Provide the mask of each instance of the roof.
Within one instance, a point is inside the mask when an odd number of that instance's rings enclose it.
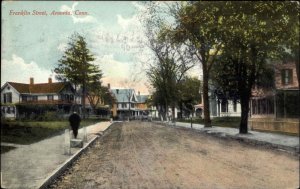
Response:
[[[139,103],[146,103],[147,99],[148,101],[149,95],[138,95],[137,98]]]
[[[132,96],[133,92],[134,94],[134,89],[111,89],[111,92],[115,95],[117,102],[128,102],[128,95]]]
[[[10,82],[7,83],[9,84],[13,87],[20,93],[37,93],[35,94],[42,93],[57,93],[61,91],[67,84],[69,84],[68,82],[64,82],[48,83],[32,84],[34,85],[20,83]]]

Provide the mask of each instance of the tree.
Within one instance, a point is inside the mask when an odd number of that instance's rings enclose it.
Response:
[[[284,32],[284,37],[280,39],[282,39],[282,46],[281,44],[282,49],[279,54],[279,58],[285,60],[283,61],[290,60],[294,62],[295,62],[297,78],[298,78],[298,86],[300,89],[300,73],[299,68],[300,70],[299,53],[299,22],[300,6],[299,1],[295,1],[297,2],[286,2],[284,11],[286,19],[288,19],[288,24],[286,28],[288,28],[289,29]]]
[[[198,104],[201,99],[200,93],[201,85],[200,80],[194,77],[184,77],[178,84],[178,102],[180,109],[181,117],[183,117],[183,110],[186,110],[190,112],[190,113],[193,112],[194,107],[192,106]]]
[[[102,103],[103,101],[105,105],[109,105],[109,107],[112,107],[113,105],[116,101],[115,97],[111,91],[110,91],[108,87],[102,86],[102,97],[101,95],[102,99]]]
[[[147,75],[151,84],[155,91],[152,98],[154,104],[156,105],[159,112],[163,119],[168,119],[169,106],[172,110],[172,117],[174,122],[175,118],[175,107],[178,102],[178,84],[185,75],[189,69],[194,66],[193,58],[188,52],[188,50],[185,45],[181,44],[172,45],[171,41],[165,39],[162,32],[167,25],[165,22],[158,17],[154,18],[153,15],[145,20],[146,35],[148,38],[148,47],[150,48],[154,55],[152,59],[152,64],[149,65],[149,69],[147,71]]]
[[[193,67],[192,61],[183,58],[182,53],[180,48],[171,46],[172,45],[168,42],[152,39],[150,42],[152,51],[153,51],[156,57],[156,61],[154,65],[150,65],[150,69],[147,71],[147,75],[151,83],[155,90],[154,99],[157,105],[160,105],[159,111],[161,115],[163,115],[164,119],[167,119],[168,110],[170,106],[172,109],[172,117],[174,121],[175,115],[175,107],[178,101],[178,97],[179,93],[178,88],[178,84],[182,79],[185,75],[188,70]]]
[[[83,118],[85,118],[85,100],[87,92],[87,87],[90,83],[94,83],[101,80],[102,74],[98,67],[92,63],[95,59],[93,55],[88,48],[84,37],[76,33],[70,38],[69,47],[65,51],[63,56],[58,62],[58,64],[54,71],[57,75],[56,74],[56,79],[63,81],[69,81],[75,85],[82,87],[82,98],[83,114]]]
[[[210,2],[201,1],[197,2],[182,3],[181,6],[173,6],[170,11],[172,13],[175,20],[175,26],[171,28],[165,29],[164,33],[166,38],[170,38],[175,44],[184,44],[189,47],[189,51],[191,55],[197,57],[197,60],[201,63],[203,75],[203,81],[202,90],[203,94],[204,114],[204,123],[205,127],[211,127],[210,112],[209,110],[208,83],[211,74],[209,74],[216,57],[223,47],[221,41],[221,37],[222,33],[220,29],[220,24],[219,23],[222,17],[220,9],[222,2]]]
[[[101,104],[103,109],[103,106],[109,106],[104,108],[110,108],[112,107],[116,100],[114,96],[110,91],[108,87],[104,86],[102,86],[101,82],[94,82],[96,83],[91,83],[88,85],[87,86],[87,97],[94,112],[96,113],[97,107],[98,109]]]
[[[298,5],[292,2],[226,2],[224,6],[219,8],[224,14],[220,23],[223,31],[222,42],[224,47],[220,57],[220,61],[231,65],[231,78],[235,80],[234,84],[238,92],[240,99],[242,109],[240,127],[240,133],[248,133],[248,121],[249,103],[251,95],[251,91],[254,85],[258,84],[260,75],[265,73],[267,59],[282,51],[281,45],[287,31],[286,29],[289,25],[289,10],[292,4]]]

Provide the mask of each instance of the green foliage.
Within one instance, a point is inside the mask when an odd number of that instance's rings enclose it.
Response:
[[[102,73],[100,69],[95,65],[91,63],[95,60],[93,54],[91,54],[84,37],[78,34],[74,34],[70,39],[69,46],[62,57],[58,62],[58,64],[54,71],[58,80],[66,81],[66,79],[77,86],[81,86],[82,88],[83,99],[85,99],[88,87],[90,89],[93,88],[88,86],[90,85],[95,86],[96,83],[99,82],[102,77]],[[83,113],[85,119],[85,100],[83,100]]]
[[[223,2],[213,2],[199,1],[197,2],[190,2],[181,5],[179,9],[172,11],[177,13],[175,13],[175,26],[170,29],[168,29],[163,32],[165,37],[171,41],[176,44],[183,44],[187,46],[191,55],[196,58],[202,66],[203,80],[202,90],[203,94],[204,114],[205,126],[209,127],[210,125],[209,98],[208,100],[208,85],[210,74],[211,69],[219,52],[223,49],[222,38],[223,34],[222,29],[222,19],[221,15],[222,13],[221,9]]]
[[[156,90],[154,97],[154,101],[158,103],[158,104],[162,104],[166,105],[171,103],[175,101],[176,99],[176,74],[174,71],[174,65],[175,67],[174,61],[169,59],[165,59],[165,60],[160,61],[156,67],[152,67],[147,73],[148,76],[152,85]]]
[[[115,97],[110,91],[108,87],[104,87],[103,85],[101,92],[102,92],[102,98],[105,105],[109,105],[111,108],[113,105],[116,101]]]
[[[259,1],[255,2],[245,1],[207,2],[209,1],[199,1],[195,2],[188,2],[171,6],[169,12],[174,18],[174,25],[165,25],[159,20],[160,25],[159,42],[171,42],[174,44],[184,44],[189,48],[189,52],[201,62],[203,74],[203,85],[204,117],[206,121],[206,125],[209,125],[208,88],[208,84],[213,64],[218,60],[220,67],[217,67],[213,74],[217,74],[214,79],[218,80],[218,87],[222,88],[222,91],[232,91],[238,94],[241,100],[242,110],[242,115],[240,132],[247,132],[248,109],[248,104],[253,86],[257,84],[267,87],[272,87],[272,72],[266,64],[267,59],[277,58],[283,52],[289,51],[289,55],[295,60],[299,80],[299,2],[293,1],[282,2],[276,1]]]
[[[88,48],[84,37],[78,34],[74,34],[70,39],[69,46],[62,57],[59,61],[58,66],[53,70],[57,74],[56,78],[63,81],[67,80],[76,85],[83,85],[92,82],[98,81],[102,78],[102,73],[96,65],[89,63],[94,61],[95,59]]]
[[[295,11],[295,9],[290,6],[293,5],[299,9],[299,5],[292,2],[258,2],[241,2],[237,3],[233,2],[227,2],[225,6],[221,9],[226,12],[231,12],[232,14],[228,15],[224,15],[224,24],[223,28],[224,36],[223,40],[224,49],[219,59],[231,64],[232,68],[229,74],[236,79],[236,90],[237,88],[241,100],[242,110],[242,117],[240,127],[240,132],[245,133],[247,132],[247,124],[249,107],[248,106],[249,100],[251,96],[251,91],[254,85],[259,84],[265,87],[273,86],[272,80],[267,80],[268,76],[272,76],[272,71],[270,71],[266,65],[266,60],[283,51],[282,46],[282,42],[286,39],[287,31],[293,19],[291,19],[300,13],[293,12],[297,14],[291,16],[290,11]]]
[[[62,133],[64,130],[70,128],[69,126],[69,122],[67,120],[63,121],[17,121],[5,120],[1,119],[1,142],[6,142],[20,144],[31,144],[52,136]],[[99,122],[99,119],[86,119],[81,121],[80,126],[83,127],[91,125],[95,123]]]
[[[194,77],[186,77],[181,81],[179,82],[177,88],[178,88],[177,101],[179,106],[181,110],[181,113],[185,110],[191,113],[192,111],[193,113],[194,105],[200,103],[201,97],[200,92],[201,88],[201,84],[200,80]]]
[[[241,118],[239,117],[216,117],[212,119],[212,125],[215,126],[221,127],[238,128],[239,126],[239,122],[240,124]],[[192,120],[193,123],[198,124],[204,124],[204,120],[200,118],[193,118]],[[183,122],[190,123],[191,121],[190,119],[180,119],[176,120],[179,122]]]

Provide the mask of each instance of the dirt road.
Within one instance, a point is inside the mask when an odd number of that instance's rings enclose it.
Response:
[[[104,136],[95,143],[93,147],[80,157],[70,169],[51,186],[51,188],[101,188],[109,189],[120,188],[141,189],[139,188],[158,189],[180,188],[185,189],[208,188],[219,189],[228,188],[232,189],[237,188],[273,189],[297,188],[299,185],[299,157],[293,156],[277,151],[260,147],[256,147],[230,140],[221,139],[203,134],[190,130],[169,127],[146,122],[131,122],[127,123],[118,123],[111,126],[110,130],[106,132]]]

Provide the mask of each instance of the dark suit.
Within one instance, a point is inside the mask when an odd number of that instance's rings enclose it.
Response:
[[[77,138],[78,130],[80,123],[81,120],[80,116],[76,113],[72,113],[74,114],[70,115],[69,120],[71,128],[72,126],[73,133],[75,138]]]

